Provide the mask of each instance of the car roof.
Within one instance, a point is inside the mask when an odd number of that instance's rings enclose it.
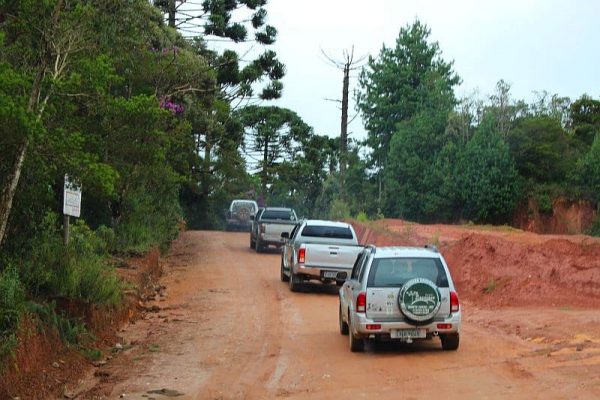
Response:
[[[441,258],[440,253],[434,248],[416,247],[390,246],[388,247],[377,247],[374,253],[374,258],[392,258],[396,257],[437,258]]]
[[[343,228],[349,227],[350,224],[345,222],[338,221],[322,220],[314,219],[310,219],[305,221],[307,226],[322,226],[341,227],[345,227]]]
[[[291,208],[281,207],[265,207],[265,210],[285,211],[292,211],[292,209]]]

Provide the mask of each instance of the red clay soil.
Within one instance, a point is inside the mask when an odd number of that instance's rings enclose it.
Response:
[[[65,346],[61,341],[55,329],[41,326],[40,322],[32,318],[23,322],[19,335],[19,344],[13,357],[4,361],[3,371],[0,375],[0,399],[43,399],[68,395],[65,391],[65,384],[76,381],[82,376],[84,371],[92,367],[92,362],[75,349]],[[155,288],[154,284],[162,273],[159,261],[160,253],[156,248],[145,256],[122,261],[117,269],[121,277],[132,285],[133,289],[126,291],[123,307],[118,309],[93,307],[79,302],[56,299],[57,311],[75,318],[81,318],[90,332],[94,334],[96,341],[89,346],[98,348],[106,354],[119,340],[116,332],[125,322],[136,319],[145,299],[150,298]]]
[[[448,263],[461,298],[482,307],[492,308],[502,306],[526,306],[591,307],[600,305],[600,239],[582,235],[572,236],[549,235],[545,236],[504,227],[495,228],[439,225],[418,225],[399,220],[383,220],[365,226],[354,224],[362,244],[371,243],[380,246],[437,244]]]
[[[594,204],[588,201],[582,200],[570,200],[563,198],[558,198],[553,201],[551,214],[547,214],[540,212],[539,207],[535,199],[531,199],[525,204],[519,207],[514,216],[513,225],[526,231],[547,234],[574,234],[586,232],[592,227],[597,217],[597,210]]]

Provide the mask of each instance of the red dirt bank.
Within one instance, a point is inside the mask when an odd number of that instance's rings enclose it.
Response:
[[[482,307],[515,306],[568,306],[591,307],[600,304],[600,239],[581,235],[573,236],[548,235],[544,236],[508,228],[491,228],[439,225],[418,225],[399,220],[388,219],[365,226],[354,224],[362,244],[373,243],[377,245],[423,245],[429,243],[437,244],[448,262],[461,297]]]

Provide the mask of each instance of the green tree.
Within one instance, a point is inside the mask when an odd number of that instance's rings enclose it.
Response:
[[[377,58],[370,57],[367,66],[361,71],[359,79],[359,88],[356,94],[357,106],[363,117],[368,136],[367,142],[373,149],[373,158],[379,166],[384,165],[388,154],[391,139],[395,132],[397,124],[409,120],[419,113],[429,109],[444,109],[450,111],[456,103],[453,88],[461,81],[452,68],[453,63],[443,61],[438,43],[429,41],[431,30],[417,19],[413,24],[408,25],[401,29],[393,48],[383,46]]]
[[[600,206],[600,134],[596,136],[588,153],[583,156],[577,165],[578,174],[580,183],[584,188],[588,196]]]
[[[19,104],[26,109],[17,112],[22,123],[24,119],[31,120],[26,124],[30,126],[41,121],[49,102],[55,94],[56,85],[60,83],[71,69],[74,54],[89,45],[92,31],[91,26],[93,11],[91,6],[79,3],[68,7],[63,0],[48,1],[41,3],[29,0],[16,2],[12,1],[0,4],[0,15],[4,15],[1,61],[7,70],[12,70],[24,80],[25,85],[17,87],[15,92],[5,94],[22,98],[12,105]],[[17,135],[21,136],[15,143],[14,154],[8,154],[9,166],[2,167],[8,173],[4,180],[0,198],[0,246],[3,241],[26,157],[31,147],[37,144],[33,129],[19,129]],[[19,80],[12,80],[14,85]]]
[[[277,167],[283,160],[294,160],[303,147],[303,143],[312,135],[312,130],[294,111],[274,106],[250,106],[239,110],[238,115],[242,124],[246,129],[246,148],[254,154],[259,166],[263,192],[267,193],[267,187],[273,182]]]
[[[586,147],[589,148],[592,144],[600,130],[600,101],[585,95],[572,104],[570,109],[571,113],[572,123],[575,138]]]
[[[508,146],[500,136],[493,120],[487,119],[480,125],[475,134],[465,147],[456,166],[455,177],[462,206],[462,217],[477,222],[492,222],[497,223],[506,221],[512,214],[520,196],[518,174],[510,154]]]
[[[285,160],[276,167],[276,179],[274,179],[268,201],[274,205],[288,205],[294,207],[298,215],[309,217],[314,215],[316,201],[322,190],[323,184],[328,174],[328,166],[331,162],[331,150],[337,143],[336,139],[318,135],[311,135],[302,141],[302,147],[293,159]]]
[[[444,111],[420,113],[411,119],[400,124],[391,141],[387,165],[384,171],[385,194],[384,199],[384,215],[394,216],[425,221],[444,220],[451,219],[453,199],[448,197],[443,190],[446,177],[452,173],[437,159],[444,145],[444,132],[446,125],[447,115]]]
[[[559,120],[548,116],[522,118],[516,123],[514,128],[508,132],[507,139],[511,154],[514,159],[520,175],[537,183],[564,183],[569,172],[574,168],[576,160],[575,150],[571,137],[562,127]]]

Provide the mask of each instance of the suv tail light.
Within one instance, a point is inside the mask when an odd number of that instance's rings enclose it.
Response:
[[[457,293],[453,291],[451,291],[450,294],[450,304],[451,306],[450,311],[453,312],[458,312],[460,308],[459,305],[459,301]]]
[[[298,262],[300,263],[304,263],[305,261],[305,255],[306,249],[304,248],[300,248],[298,251]]]
[[[361,313],[365,313],[366,311],[366,292],[363,291],[358,294],[357,299],[356,308],[356,312]]]

